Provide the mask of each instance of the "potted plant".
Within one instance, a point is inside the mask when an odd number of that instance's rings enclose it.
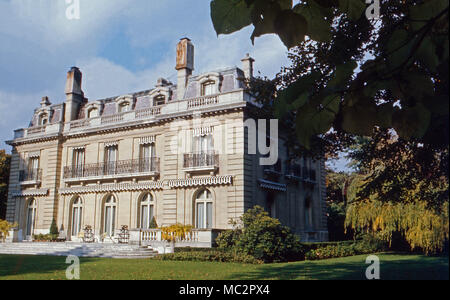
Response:
[[[190,234],[192,230],[192,226],[188,225],[185,225],[177,224],[170,226],[161,228],[161,238],[164,242],[165,241],[169,243],[169,245],[164,245],[165,253],[174,253],[175,246],[175,242],[185,240],[188,234],[189,235]]]

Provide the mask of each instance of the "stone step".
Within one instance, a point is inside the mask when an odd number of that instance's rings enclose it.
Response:
[[[0,254],[29,255],[38,255],[61,256],[75,255],[82,257],[97,257],[120,258],[149,258],[154,257],[159,254],[154,250],[152,248],[139,246],[114,244],[89,244],[67,243],[15,243],[13,244],[0,244]]]

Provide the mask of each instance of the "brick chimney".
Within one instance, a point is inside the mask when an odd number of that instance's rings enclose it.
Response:
[[[84,94],[82,90],[82,74],[77,67],[72,67],[67,74],[67,78],[65,90],[66,97],[65,108],[65,122],[69,122],[76,119],[81,105],[84,100]]]
[[[194,69],[194,46],[191,42],[191,40],[187,38],[182,38],[177,46],[177,54],[176,69],[178,72],[177,79],[178,77],[177,84],[177,96],[178,100],[184,99],[184,97],[189,77],[191,76]]]

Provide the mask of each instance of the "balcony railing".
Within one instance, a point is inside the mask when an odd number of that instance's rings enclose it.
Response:
[[[208,151],[210,152],[192,153],[184,154],[184,168],[187,169],[213,168],[218,168],[219,166],[219,155],[215,154],[215,152],[213,151]]]
[[[291,179],[299,181],[302,179],[302,169],[300,165],[296,164],[287,163],[286,168],[286,177],[289,179]]]
[[[303,167],[303,180],[307,182],[316,182],[316,171],[307,167]]]
[[[69,166],[64,168],[64,179],[73,179],[95,177],[122,175],[143,174],[159,174],[160,170],[160,159],[155,157],[154,158],[144,159],[128,160],[104,163],[88,164],[80,166]]]
[[[282,168],[281,161],[279,160],[273,165],[264,166],[264,173],[270,175],[274,175],[278,176],[281,175],[282,171]]]
[[[22,182],[40,182],[42,178],[42,169],[31,169],[27,170],[21,170],[19,173],[19,181]]]

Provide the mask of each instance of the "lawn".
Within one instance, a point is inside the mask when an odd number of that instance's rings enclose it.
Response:
[[[146,280],[264,280],[275,280],[279,279],[296,280],[349,279],[365,279],[366,260],[367,255],[317,261],[310,261],[291,263],[260,265],[250,265],[230,263],[158,261],[149,259],[139,260],[92,258],[82,258],[80,270],[81,279],[88,280],[96,279],[101,280],[129,280],[133,279]],[[449,257],[427,257],[419,255],[408,255],[387,253],[379,255],[381,263],[381,279],[449,279]],[[52,279],[56,280],[65,279],[65,271],[67,267],[64,257],[32,256],[0,255],[0,280],[14,280],[21,279],[30,280],[39,279],[48,280]]]

